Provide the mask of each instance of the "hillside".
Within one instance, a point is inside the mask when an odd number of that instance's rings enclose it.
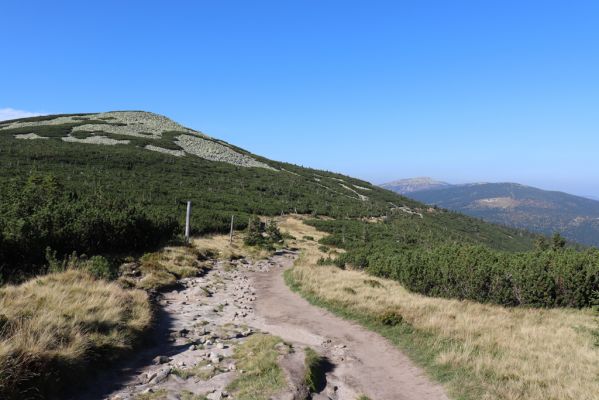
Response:
[[[468,387],[459,377],[473,376],[469,367],[496,354],[499,335],[493,336],[493,345],[473,354],[467,338],[489,335],[488,311],[493,319],[517,309],[533,322],[543,321],[529,307],[566,307],[587,309],[596,303],[599,251],[568,248],[559,239],[543,247],[539,236],[427,205],[353,178],[266,159],[155,114],[144,112],[112,112],[38,117],[0,123],[0,352],[0,398],[59,398],[82,389],[103,392],[94,398],[156,399],[229,398],[266,399],[281,391],[328,394],[328,398],[397,398],[398,391],[412,392],[414,398],[446,398],[444,389],[429,380],[389,343],[311,306],[287,291],[282,274],[287,269],[286,282],[311,301],[331,301],[345,317],[359,317],[368,328],[414,344],[413,360],[440,380],[441,370],[422,359],[441,360],[450,343],[460,357],[462,346],[474,357],[465,364],[442,367],[454,398],[467,398]],[[493,360],[471,383],[483,388],[489,398],[505,398],[513,388],[529,399],[550,398],[544,393],[585,387],[591,379],[582,372],[557,381],[547,372],[533,389],[522,372],[504,394],[496,395],[504,382],[507,369]],[[551,324],[573,315],[567,326],[569,336],[550,337],[555,348],[578,343],[556,355],[557,364],[577,368],[575,351],[585,352],[595,336],[595,320],[587,310],[559,310],[537,332],[554,332]],[[184,244],[180,239],[186,199],[193,201],[192,224],[194,234],[227,232],[232,215],[238,230],[231,241],[228,235],[204,235]],[[516,335],[501,349],[511,356],[537,361],[538,349],[530,344],[545,342]],[[529,332],[531,328],[517,316],[496,332]],[[132,364],[112,364],[130,354]],[[596,360],[595,352],[581,371]],[[398,375],[408,380],[398,386]]]
[[[36,271],[46,262],[48,246],[60,258],[74,251],[88,254],[123,253],[134,250],[142,251],[181,232],[186,199],[193,202],[192,233],[228,232],[231,216],[235,214],[236,228],[244,228],[251,214],[272,215],[287,213],[322,215],[338,218],[374,218],[384,216],[395,216],[415,232],[426,225],[427,236],[459,238],[508,250],[523,250],[531,247],[531,238],[516,231],[488,224],[460,215],[428,211],[422,204],[348,176],[305,168],[264,158],[179,124],[163,116],[145,112],[109,112],[92,114],[55,115],[0,122],[0,135],[0,276],[12,281]]]
[[[481,218],[487,221],[546,234],[558,232],[570,240],[589,245],[599,246],[599,201],[589,199],[555,191],[548,191],[513,183],[486,183],[482,184],[457,185],[409,193],[410,197],[422,202],[457,211],[475,217]]]

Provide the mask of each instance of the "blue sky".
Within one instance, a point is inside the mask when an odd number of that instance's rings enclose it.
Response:
[[[53,113],[138,109],[162,113],[184,124],[271,158],[345,173],[378,183],[398,178],[426,175],[455,183],[475,181],[512,181],[587,195],[599,195],[599,1],[287,1],[91,1],[87,2],[3,0],[1,8],[0,107],[32,112]]]

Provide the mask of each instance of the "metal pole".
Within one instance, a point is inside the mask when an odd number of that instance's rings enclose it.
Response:
[[[186,242],[189,242],[190,232],[190,225],[191,205],[191,201],[187,201],[186,219],[185,234],[185,238]]]
[[[230,233],[230,244],[232,244],[233,236],[234,220],[234,216],[233,214],[231,218]]]

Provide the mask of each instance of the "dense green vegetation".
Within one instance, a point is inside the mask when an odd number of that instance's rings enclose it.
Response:
[[[565,247],[565,242],[557,235],[551,243],[540,238],[536,241],[538,249],[523,252],[522,241],[503,240],[497,235],[502,229],[491,230],[485,223],[473,224],[467,231],[462,225],[464,220],[459,218],[452,222],[447,218],[455,214],[441,213],[442,218],[426,216],[420,224],[409,224],[409,217],[399,216],[389,219],[383,224],[374,225],[358,221],[331,221],[315,220],[310,222],[313,226],[332,234],[322,240],[323,244],[338,246],[348,250],[334,261],[339,266],[351,265],[364,269],[373,275],[397,280],[410,290],[428,295],[488,302],[510,306],[524,305],[546,307],[566,306],[571,307],[587,307],[596,303],[599,298],[599,249],[589,249],[582,251]],[[442,220],[442,225],[432,228]],[[321,262],[334,262],[325,259]]]
[[[337,174],[309,169],[255,157],[280,170],[276,171],[260,168],[245,168],[225,163],[208,161],[194,156],[177,157],[145,150],[141,146],[150,142],[168,148],[164,142],[172,141],[176,133],[168,132],[157,142],[150,139],[116,135],[120,139],[134,140],[130,145],[106,146],[63,142],[59,137],[68,135],[74,126],[99,121],[89,116],[81,116],[82,120],[71,124],[38,126],[0,131],[0,275],[4,281],[15,281],[39,271],[45,262],[46,248],[50,246],[60,260],[74,251],[90,255],[114,252],[144,250],[181,231],[184,220],[186,199],[193,202],[192,233],[228,232],[232,213],[236,216],[236,229],[245,228],[250,215],[275,215],[292,212],[340,217],[357,217],[382,215],[389,209],[389,202],[412,205],[417,203],[372,186],[365,182]],[[367,201],[363,201],[340,185],[340,179],[346,184],[366,187]],[[44,140],[17,140],[14,134],[33,133],[52,138]],[[52,117],[35,117],[33,121],[45,121]]]
[[[525,251],[533,248],[536,237],[526,232],[487,223],[456,213],[442,210],[433,209],[421,213],[422,217],[397,210],[391,212],[378,223],[374,223],[357,220],[310,220],[308,224],[333,234],[324,239],[324,244],[332,245],[366,253],[369,247],[382,245],[400,250],[408,248],[417,248],[432,249],[441,244],[458,243],[483,244],[498,250],[513,251]]]
[[[593,267],[595,252],[579,253],[571,250],[540,253],[510,254],[505,252],[525,252],[532,249],[534,237],[521,231],[490,224],[455,213],[434,209],[353,178],[264,159],[232,146],[235,150],[252,156],[276,169],[246,168],[192,156],[176,157],[143,149],[149,143],[172,149],[179,148],[173,140],[180,132],[166,132],[160,140],[107,133],[111,137],[131,140],[127,145],[106,146],[63,142],[60,138],[70,134],[74,126],[92,123],[120,125],[109,118],[98,119],[91,115],[80,115],[71,124],[45,125],[0,131],[0,276],[5,281],[15,281],[47,269],[48,255],[60,260],[75,252],[89,256],[147,250],[178,234],[182,229],[186,199],[193,202],[192,233],[228,232],[231,215],[235,215],[236,229],[245,228],[252,215],[278,215],[284,212],[330,216],[340,220],[313,222],[333,234],[324,242],[350,250],[339,261],[365,268],[377,275],[394,277],[410,288],[427,294],[512,304],[559,305],[581,306],[589,304],[596,283]],[[247,240],[264,241],[277,233],[272,227],[255,226]],[[16,140],[14,134],[32,133],[51,138],[44,140]],[[559,266],[546,273],[547,263]],[[46,121],[52,117],[38,117],[34,121]],[[538,283],[526,283],[540,276]],[[528,293],[521,285],[537,292]],[[375,224],[383,215],[385,222]]]
[[[115,198],[92,193],[82,196],[73,190],[68,190],[53,177],[33,174],[27,178],[4,182],[0,199],[0,276],[14,281],[39,271],[39,267],[45,263],[52,264],[56,254],[61,258],[75,251],[88,254],[111,253],[138,251],[157,245],[161,241],[171,237],[177,224],[173,219],[159,215],[148,216],[146,212],[139,207]]]
[[[259,217],[253,216],[249,221],[244,238],[244,244],[250,246],[257,246],[269,250],[275,250],[275,245],[279,245],[283,243],[283,237],[274,219],[267,224],[260,221]]]

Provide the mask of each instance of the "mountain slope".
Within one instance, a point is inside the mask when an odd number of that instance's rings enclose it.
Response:
[[[185,213],[185,200],[193,201],[192,230],[196,233],[227,231],[233,214],[237,228],[244,228],[251,214],[274,215],[293,213],[324,215],[336,218],[372,218],[392,215],[407,221],[409,229],[416,230],[425,225],[435,237],[446,237],[483,243],[506,250],[522,250],[531,247],[531,237],[510,229],[484,223],[461,215],[427,211],[425,205],[356,179],[338,174],[306,168],[267,159],[178,124],[165,117],[145,112],[111,112],[105,113],[37,117],[0,122],[0,274],[11,280],[17,271],[26,275],[46,262],[45,248],[50,247],[59,258],[74,251],[90,255],[143,249],[180,232]]]
[[[410,197],[428,204],[433,204],[492,222],[548,234],[559,232],[569,239],[583,244],[599,246],[599,201],[589,199],[560,192],[548,191],[513,183],[486,183],[482,184],[459,185],[410,193]]]
[[[350,216],[378,215],[390,207],[386,202],[396,200],[395,196],[366,182],[338,174],[309,169],[265,159],[219,140],[182,126],[162,116],[144,112],[112,112],[104,113],[37,117],[0,123],[0,135],[3,166],[22,171],[31,169],[64,177],[68,181],[76,180],[78,190],[99,192],[101,186],[110,185],[105,189],[134,190],[129,185],[138,186],[141,203],[154,203],[165,194],[170,198],[195,200],[194,205],[216,211],[243,208],[248,212],[268,214],[295,211],[309,213],[335,214],[337,209]],[[105,171],[117,171],[125,176],[119,179]],[[5,170],[5,178],[15,177]],[[231,200],[230,195],[244,197]],[[404,199],[410,205],[416,202]]]

